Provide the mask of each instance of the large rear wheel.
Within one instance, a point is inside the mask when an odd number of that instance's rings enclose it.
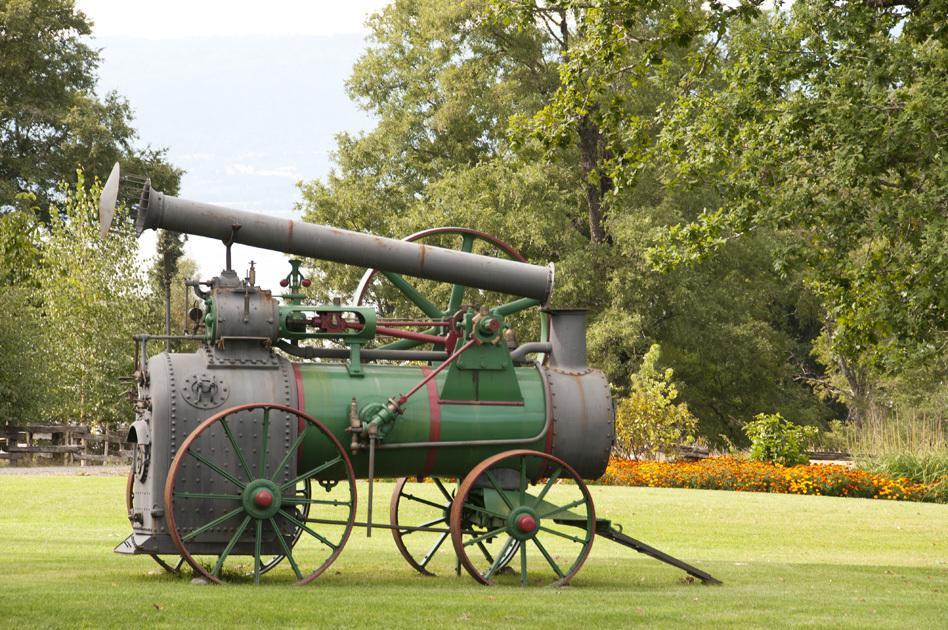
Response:
[[[207,579],[218,584],[225,578],[238,579],[249,573],[258,584],[268,558],[274,555],[285,556],[298,582],[304,585],[319,576],[340,554],[352,530],[356,512],[356,478],[346,450],[323,424],[297,409],[278,404],[255,403],[227,409],[205,420],[183,441],[174,458],[165,485],[166,518],[170,536],[187,564]],[[308,448],[319,444],[320,461],[301,472],[295,469],[305,442]],[[269,459],[270,445],[277,443],[275,436],[296,436],[275,466]],[[322,481],[330,497],[313,498],[307,490],[313,480]],[[320,519],[309,519],[305,506],[318,510]],[[252,567],[248,572],[240,557],[252,556]],[[314,520],[331,520],[342,525],[315,525]]]

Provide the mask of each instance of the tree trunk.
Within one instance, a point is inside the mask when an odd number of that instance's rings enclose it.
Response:
[[[602,137],[599,127],[587,114],[581,118],[578,127],[581,171],[583,178],[588,209],[590,241],[594,243],[603,243],[609,241],[604,225],[603,199],[612,188],[612,180],[600,171],[601,161],[605,157],[602,143]]]

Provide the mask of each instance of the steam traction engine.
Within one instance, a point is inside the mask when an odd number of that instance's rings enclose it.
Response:
[[[519,582],[566,584],[584,564],[597,533],[679,567],[709,583],[715,578],[622,534],[597,515],[585,480],[603,475],[614,438],[614,415],[608,384],[602,373],[586,366],[584,312],[571,310],[543,310],[540,341],[518,345],[510,322],[519,312],[546,305],[553,288],[553,268],[530,265],[513,248],[486,234],[463,228],[437,228],[400,241],[183,200],[158,192],[140,181],[132,202],[137,232],[160,228],[219,239],[227,246],[227,268],[209,282],[188,282],[205,306],[191,311],[196,333],[174,339],[201,343],[196,352],[161,352],[148,358],[148,341],[169,337],[137,336],[136,419],[128,435],[136,450],[127,488],[128,515],[134,531],[115,551],[149,555],[170,571],[186,563],[211,582],[246,576],[256,581],[284,560],[301,584],[314,580],[338,557],[355,526],[390,529],[400,552],[415,570],[428,575],[437,556],[451,556],[452,564],[487,585],[503,574],[519,574]],[[306,305],[302,288],[310,285],[293,259],[282,302],[230,268],[230,246],[235,243],[366,267],[353,304]],[[381,319],[366,297],[376,282],[391,282],[425,317]],[[116,164],[104,188],[100,205],[102,237],[111,227],[119,193],[129,189]],[[375,478],[397,478],[387,525],[372,521],[372,498]],[[443,306],[424,296],[404,276],[449,283]],[[465,301],[466,287],[517,297],[491,307]],[[368,479],[366,521],[357,522],[357,479]],[[460,242],[458,251],[434,246],[425,241],[451,237]],[[471,253],[478,242],[504,257]],[[329,340],[334,346],[315,345],[309,340]]]

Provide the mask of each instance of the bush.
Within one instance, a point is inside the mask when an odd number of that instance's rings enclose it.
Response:
[[[944,503],[948,502],[948,452],[921,454],[909,452],[901,453],[889,453],[881,456],[862,459],[858,461],[858,467],[872,473],[884,474],[907,479],[913,482],[928,487],[926,500],[934,502]]]
[[[814,438],[818,432],[817,427],[806,427],[797,425],[785,419],[779,413],[775,414],[758,414],[754,420],[745,425],[744,430],[751,441],[751,447],[749,456],[752,460],[769,462],[785,466],[791,466],[808,463],[809,459],[804,452],[806,443]]]
[[[620,456],[635,459],[663,454],[671,454],[678,445],[693,441],[698,419],[690,413],[685,403],[674,404],[679,393],[672,381],[674,371],[669,368],[663,372],[657,369],[656,365],[660,357],[660,346],[654,344],[646,354],[639,370],[631,379],[631,394],[618,402],[616,414],[616,450]]]

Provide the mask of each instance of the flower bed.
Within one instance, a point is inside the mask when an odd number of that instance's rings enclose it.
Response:
[[[789,467],[729,457],[715,457],[693,462],[671,462],[611,460],[605,474],[598,482],[607,485],[708,489],[800,494],[918,501],[927,500],[929,487],[903,478],[895,478],[838,465],[801,465]]]

